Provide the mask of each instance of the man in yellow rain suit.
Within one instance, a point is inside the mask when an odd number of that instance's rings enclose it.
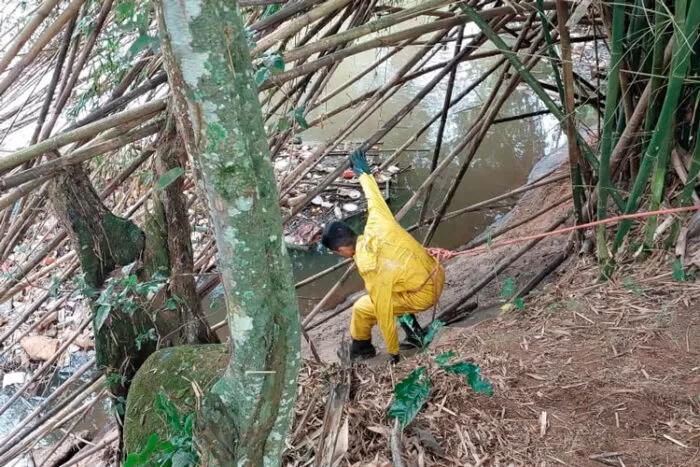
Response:
[[[350,355],[353,360],[371,358],[377,354],[371,342],[371,328],[378,323],[393,364],[399,361],[399,348],[419,347],[423,332],[413,314],[431,308],[439,298],[444,284],[444,269],[395,219],[384,199],[367,163],[364,152],[357,150],[350,155],[352,169],[358,177],[368,203],[368,218],[363,235],[359,236],[344,222],[332,222],[323,232],[322,245],[345,258],[353,258],[369,294],[360,298],[353,306],[350,330],[352,341]],[[407,336],[407,340],[399,344],[395,320],[406,313],[410,313],[412,325],[400,323]]]

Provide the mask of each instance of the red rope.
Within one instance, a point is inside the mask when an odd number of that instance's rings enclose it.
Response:
[[[439,248],[426,248],[426,250],[431,256],[435,257],[439,264],[458,256],[473,254],[527,241],[544,238],[589,228],[604,224],[613,223],[625,220],[649,217],[661,214],[673,214],[700,210],[700,206],[690,206],[686,207],[671,208],[654,211],[636,213],[616,216],[601,220],[559,229],[548,232],[522,237],[500,242],[496,242],[489,245],[481,246],[462,251],[456,251]]]

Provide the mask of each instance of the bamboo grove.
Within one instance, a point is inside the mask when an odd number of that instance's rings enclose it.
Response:
[[[700,70],[700,0],[530,1],[493,0],[397,2],[374,0],[299,0],[277,3],[266,0],[240,0],[272,157],[276,158],[294,137],[336,115],[348,116],[307,159],[280,178],[277,188],[285,222],[290,221],[349,167],[338,165],[294,206],[283,203],[296,186],[408,83],[421,83],[414,95],[359,145],[367,150],[391,133],[441,83],[447,82],[442,108],[381,162],[387,168],[432,127],[442,135],[454,107],[487,81],[491,84],[483,106],[447,155],[440,152],[441,136],[431,156],[429,175],[397,214],[399,219],[437,195],[431,188],[438,177],[450,179],[449,190],[433,212],[423,208],[416,228],[424,229],[423,243],[429,246],[441,222],[523,192],[538,183],[467,208],[450,211],[451,204],[488,132],[506,117],[501,111],[518,86],[526,86],[542,103],[544,110],[507,118],[527,119],[545,113],[554,115],[567,135],[571,190],[571,212],[549,226],[603,220],[614,215],[700,204],[696,189],[700,164],[698,97]],[[0,152],[0,263],[8,265],[0,277],[0,303],[15,303],[10,321],[0,329],[0,356],[8,357],[23,337],[31,334],[77,295],[103,290],[116,267],[140,258],[156,273],[163,264],[176,288],[184,331],[162,325],[172,344],[215,342],[212,331],[226,324],[207,325],[199,311],[201,299],[218,285],[215,242],[210,237],[194,249],[188,231],[176,228],[193,224],[187,210],[207,213],[184,150],[175,135],[172,106],[154,6],[147,0],[50,0],[22,3],[4,0],[0,25],[0,143],[20,140],[22,146]],[[99,373],[76,389],[72,383],[95,366],[119,368],[119,358],[130,360],[122,374],[132,375],[152,350],[147,344],[127,355],[101,354],[86,363],[0,441],[0,465],[23,454],[50,433],[71,433],[74,416],[88,413],[98,391],[124,398],[126,387]],[[559,266],[585,237],[594,241],[602,279],[614,276],[616,262],[664,248],[675,248],[682,259],[686,219],[651,217],[641,223],[627,220],[573,236],[552,268]],[[134,239],[138,251],[110,252],[109,268],[88,278],[91,264],[76,241],[77,217],[115,218],[114,229]],[[385,83],[333,109],[323,110],[326,104],[404,49],[413,53]],[[0,409],[0,416],[49,376],[59,360],[93,320],[79,322],[51,358],[39,366]],[[323,321],[316,319],[353,271],[348,262],[342,262],[297,284],[297,288],[347,266],[339,281],[301,322],[307,331]],[[365,51],[376,51],[377,59],[342,85],[331,89],[328,82],[343,61]],[[495,64],[455,93],[456,72],[464,63],[497,56]],[[574,44],[592,44],[597,60],[593,79],[575,72]],[[498,264],[493,273],[442,312],[453,312],[523,253],[519,252]],[[594,137],[581,131],[579,111],[592,108],[599,122]],[[171,257],[160,260],[152,226],[164,232]],[[100,246],[100,226],[86,225],[87,241]],[[443,47],[450,47],[452,58],[437,64],[430,62]],[[546,78],[532,70],[544,64],[549,72]],[[119,323],[107,322],[103,327],[113,333]],[[32,289],[31,302],[21,298]],[[161,209],[168,220],[157,221]]]

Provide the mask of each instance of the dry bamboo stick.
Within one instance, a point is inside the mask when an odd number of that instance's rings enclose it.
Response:
[[[24,44],[28,41],[41,24],[55,8],[60,0],[45,0],[37,10],[36,13],[25,26],[13,42],[8,48],[0,60],[0,75],[4,72],[22,48]]]
[[[124,111],[70,131],[58,134],[37,144],[32,145],[4,156],[0,158],[0,170],[7,170],[18,166],[44,153],[54,150],[71,143],[94,137],[102,132],[137,119],[157,113],[165,109],[167,105],[167,99],[160,99],[136,108]]]
[[[69,436],[73,435],[73,432],[80,422],[81,423],[89,412],[98,402],[102,401],[102,397],[106,394],[106,389],[103,389],[95,398],[82,409],[82,412],[79,416],[75,417],[73,423],[65,431],[64,435],[50,448],[49,452],[45,453],[44,458],[36,467],[43,467],[47,461],[49,461],[52,455],[65,443]]]
[[[42,139],[48,137],[75,87],[81,72],[87,61],[107,18],[112,8],[114,0],[105,0],[101,7],[100,12],[93,25],[92,30],[75,65],[71,68],[67,82],[65,83],[57,100],[55,110],[49,123],[42,133]]]
[[[73,0],[67,7],[47,29],[41,35],[26,54],[19,60],[15,64],[0,83],[0,98],[17,79],[26,67],[32,62],[48,43],[52,39],[54,38],[63,27],[76,13],[86,0]]]
[[[27,195],[31,193],[45,183],[50,177],[44,177],[25,184],[17,188],[0,199],[0,211],[10,207],[17,201]]]
[[[50,292],[46,291],[36,300],[30,305],[26,309],[13,323],[5,328],[3,333],[0,337],[0,345],[5,345],[5,340],[13,334],[33,313],[37,311],[40,306],[51,296]],[[72,275],[77,268],[76,264],[73,269],[67,270],[59,280],[61,282]]]
[[[332,36],[332,37],[289,51],[285,55],[285,59],[291,62],[303,58],[307,58],[312,55],[329,49],[340,44],[346,44],[365,36],[412,19],[429,11],[443,7],[455,2],[455,0],[429,0],[420,3],[415,7],[408,9],[382,17],[373,21]]]
[[[23,386],[10,397],[7,402],[0,407],[0,416],[7,411],[7,410],[38,378],[42,374],[51,366],[86,328],[91,322],[91,315],[90,317],[85,318],[78,328],[75,333],[64,342],[62,344],[52,357],[42,364]]]
[[[323,18],[344,7],[350,3],[350,0],[331,0],[322,3],[322,4],[291,22],[278,28],[272,33],[259,40],[251,51],[251,56],[256,56],[264,52],[280,41],[292,36],[305,27],[312,24],[317,20]]]
[[[30,145],[36,144],[39,140],[40,135],[51,105],[61,74],[70,45],[72,36],[77,20],[78,14],[76,13],[71,19],[69,24],[64,33],[64,35],[53,72],[36,125],[34,133],[30,141]]]
[[[88,160],[111,151],[118,149],[126,145],[157,133],[162,129],[164,120],[157,120],[141,128],[131,131],[125,135],[121,136],[77,150],[70,154],[50,161],[12,176],[8,176],[0,179],[0,192],[17,186],[39,177],[54,176],[58,174],[62,169],[72,165],[80,164]]]
[[[24,436],[22,440],[9,446],[2,445],[3,454],[0,458],[0,465],[4,465],[9,460],[13,459],[26,449],[32,446],[54,429],[61,426],[74,417],[76,409],[76,407],[96,391],[103,388],[105,380],[105,376],[101,376],[85,387],[81,388],[81,392],[70,398],[66,398],[63,404],[59,405],[60,410],[53,410],[53,415],[45,417],[39,426],[33,427],[31,432]]]
[[[348,57],[374,48],[385,47],[405,40],[414,39],[431,32],[449,29],[471,22],[470,18],[460,15],[451,19],[441,20],[428,24],[406,29],[402,31],[366,41],[338,52],[333,53],[272,77],[265,82],[259,89],[264,90],[281,84],[285,82],[307,74]],[[513,7],[501,7],[482,11],[481,15],[485,19],[501,18],[514,12],[519,13],[536,11],[533,3],[522,3],[513,5]],[[555,9],[555,2],[544,2],[545,11]],[[500,55],[499,51],[489,51],[487,56]]]
[[[492,105],[508,72],[508,66],[503,70],[490,95],[469,131],[469,134],[475,133],[469,142],[469,150],[452,182],[444,199],[438,209],[424,239],[424,246],[430,242],[460,185],[477,151],[485,137],[493,121],[520,81],[520,74],[514,74],[510,79],[506,88],[495,104]],[[532,13],[523,28],[519,37],[512,49],[517,52],[525,39],[536,15]],[[538,55],[533,55],[527,67],[532,68],[539,60]],[[540,40],[535,40],[530,48],[530,52],[534,52],[539,46]]]
[[[109,445],[119,440],[119,435],[120,434],[116,433],[103,441],[97,445],[85,450],[84,452],[81,452],[66,463],[61,466],[63,467],[71,467],[75,465],[79,462],[102,450],[106,449]]]
[[[5,446],[15,438],[17,434],[23,431],[27,431],[33,428],[29,425],[36,417],[49,408],[54,399],[66,392],[85,372],[94,367],[95,361],[94,357],[89,360],[77,370],[36,407],[33,411],[22,419],[0,442],[0,446]]]
[[[399,69],[389,81],[376,92],[372,99],[363,105],[335,135],[330,138],[328,143],[321,145],[314,153],[291,172],[280,184],[280,198],[288,193],[290,189],[298,183],[310,169],[328,153],[336,147],[338,143],[357,127],[357,126],[381,105],[381,100],[402,77],[425,56],[429,53],[429,49],[421,49],[406,63]],[[436,42],[447,34],[447,30],[436,35],[430,40]]]
[[[397,125],[424,97],[429,94],[436,85],[448,74],[452,67],[457,66],[462,57],[470,53],[474,49],[468,48],[464,48],[459,55],[453,58],[448,66],[435,75],[421,90],[374,134],[363,143],[362,147],[368,148],[375,144]],[[345,161],[328,176],[316,187],[308,192],[302,202],[291,209],[289,214],[284,219],[285,222],[302,210],[309,201],[317,195],[338,177],[349,166],[349,162]],[[483,35],[473,41],[481,41],[485,38]]]

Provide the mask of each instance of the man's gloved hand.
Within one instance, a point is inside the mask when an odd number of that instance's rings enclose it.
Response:
[[[395,365],[399,363],[400,359],[400,355],[397,354],[397,355],[390,354],[389,363],[393,365]]]
[[[363,173],[372,174],[366,159],[365,152],[359,149],[355,149],[349,156],[350,162],[351,167],[356,176],[360,177]]]

